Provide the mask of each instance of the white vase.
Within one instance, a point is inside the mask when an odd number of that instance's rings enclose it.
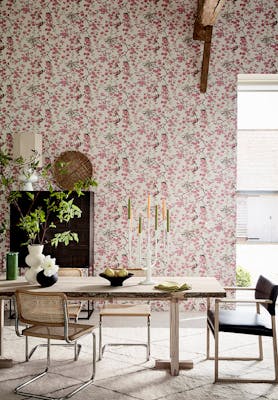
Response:
[[[45,246],[36,244],[34,245],[28,245],[28,250],[29,254],[26,256],[25,261],[26,263],[29,267],[25,274],[25,279],[31,284],[36,284],[37,282],[36,277],[38,272],[42,270],[41,266],[45,258],[46,257],[42,254],[43,248]]]

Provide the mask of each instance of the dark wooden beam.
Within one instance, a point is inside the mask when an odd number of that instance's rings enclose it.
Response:
[[[203,53],[202,68],[201,72],[200,87],[201,92],[204,93],[206,92],[207,86],[209,68],[209,64],[211,47],[211,43],[213,27],[211,26],[206,26],[205,29],[205,37]]]
[[[204,45],[202,65],[200,84],[200,89],[202,93],[205,93],[207,88],[209,65],[211,46],[213,26],[220,11],[225,1],[226,0],[198,0],[198,5],[197,16],[194,25],[193,39],[203,41]]]
[[[212,25],[212,27],[215,23],[220,11],[224,4],[226,0],[205,0],[202,9],[200,18],[201,20],[201,24],[205,26]]]

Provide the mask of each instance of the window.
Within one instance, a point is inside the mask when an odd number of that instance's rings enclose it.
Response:
[[[237,236],[239,240],[271,242],[278,242],[278,111],[278,75],[264,75],[251,74],[247,75],[239,75],[238,84],[238,124],[237,147]]]

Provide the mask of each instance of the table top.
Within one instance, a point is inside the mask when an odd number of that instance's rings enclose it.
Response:
[[[155,289],[153,285],[144,285],[139,283],[145,279],[141,277],[132,277],[123,282],[123,286],[112,287],[106,279],[99,277],[59,277],[58,281],[52,287],[43,288],[38,285],[30,285],[22,276],[16,280],[6,280],[5,277],[0,278],[0,298],[5,299],[11,297],[17,289],[37,290],[41,292],[63,292],[69,297],[92,300],[97,299],[122,298],[136,299],[171,299],[174,297],[181,299],[201,297],[225,297],[226,293],[220,283],[213,277],[179,277],[152,277],[155,284],[167,281],[173,281],[181,285],[188,282],[192,289],[181,292],[168,292]]]

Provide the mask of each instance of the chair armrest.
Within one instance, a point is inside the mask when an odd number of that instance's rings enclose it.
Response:
[[[235,286],[232,286],[228,287],[224,287],[225,290],[238,290],[242,291],[247,290],[253,290],[253,291],[257,288],[253,287],[241,287]]]
[[[272,304],[272,300],[266,299],[250,299],[244,300],[230,299],[224,298],[226,299],[216,299],[215,302],[218,303],[252,303],[257,304],[255,303],[264,304]]]

